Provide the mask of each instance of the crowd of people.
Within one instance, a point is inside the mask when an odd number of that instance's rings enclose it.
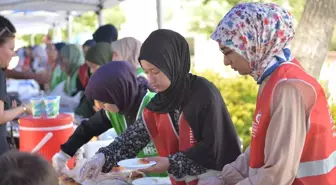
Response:
[[[28,57],[27,61],[38,61],[38,64],[29,64],[37,73],[41,67],[46,66],[51,71],[50,84],[50,91],[60,90],[64,103],[69,102],[81,92],[85,93],[73,107],[76,114],[89,118],[81,123],[67,142],[60,146],[61,150],[52,159],[54,169],[49,168],[45,161],[31,154],[12,152],[6,152],[5,142],[0,143],[1,152],[0,163],[7,170],[0,172],[0,184],[53,184],[50,180],[56,180],[55,172],[63,174],[68,170],[67,161],[71,158],[81,159],[79,150],[87,142],[111,128],[115,129],[118,135],[110,145],[100,148],[95,155],[87,160],[80,170],[78,180],[95,179],[101,173],[107,173],[122,160],[138,157],[157,162],[154,166],[140,171],[152,176],[169,177],[173,185],[235,185],[311,185],[315,184],[332,185],[336,182],[336,133],[323,89],[316,79],[306,73],[290,50],[289,45],[295,34],[292,17],[288,11],[275,4],[267,3],[241,3],[232,8],[220,21],[211,36],[224,56],[224,63],[240,74],[252,76],[259,85],[257,101],[253,120],[250,146],[242,153],[240,146],[240,142],[224,100],[215,85],[205,78],[190,73],[190,55],[188,43],[184,37],[173,30],[161,29],[153,31],[143,43],[131,37],[119,39],[117,29],[112,25],[103,25],[93,35],[93,40],[86,41],[81,48],[73,44],[64,43],[48,44],[46,55],[40,55],[38,47],[32,49],[33,56],[39,58],[32,60]],[[4,123],[29,110],[29,104],[12,108],[6,98],[6,68],[14,52],[15,27],[4,17],[0,17],[0,28],[7,30],[0,32],[0,123]],[[37,165],[46,170],[38,177],[27,169]]]

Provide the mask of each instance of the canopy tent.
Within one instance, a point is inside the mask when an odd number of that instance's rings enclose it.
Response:
[[[9,19],[16,27],[19,35],[20,34],[40,34],[38,33],[46,34],[50,28],[58,26],[67,24],[67,13],[64,11],[55,12],[39,11],[11,11],[5,10],[7,11],[1,11],[0,14],[3,15]]]
[[[0,3],[0,10],[33,10],[56,11],[78,11],[82,12],[91,11],[99,11],[105,8],[111,7],[116,5],[125,0],[28,0],[30,1],[24,0],[1,0]]]
[[[22,10],[27,11],[25,10],[42,11],[52,11],[54,12],[59,11],[68,12],[67,20],[69,29],[69,41],[71,37],[71,20],[72,18],[70,12],[75,11],[79,12],[94,11],[98,14],[98,25],[103,25],[102,9],[107,8],[114,6],[125,0],[28,0],[30,1],[24,0],[0,0],[0,10]],[[157,16],[158,28],[162,28],[162,23],[163,21],[161,0],[156,0],[157,4]],[[63,18],[58,20],[64,20]],[[38,30],[37,28],[33,30]]]
[[[102,9],[114,6],[125,0],[29,0],[31,1],[23,0],[0,0],[0,10],[27,10],[58,11],[69,11],[67,12],[76,11],[80,12],[95,11],[98,16],[98,20],[99,26],[103,24],[101,11]]]

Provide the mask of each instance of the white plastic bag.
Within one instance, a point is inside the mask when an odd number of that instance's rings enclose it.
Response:
[[[49,94],[52,96],[61,96],[60,102],[60,106],[63,107],[68,107],[72,109],[72,110],[76,108],[79,105],[82,94],[82,92],[78,92],[75,96],[72,97],[68,95],[64,92],[64,89],[65,81],[62,82],[56,86],[54,90]]]

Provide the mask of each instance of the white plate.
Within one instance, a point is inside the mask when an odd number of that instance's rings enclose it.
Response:
[[[135,185],[171,185],[171,182],[169,178],[167,177],[143,177],[145,178],[140,178],[133,181],[132,184]]]
[[[136,158],[132,159],[129,159],[123,160],[117,163],[120,166],[128,169],[132,169],[136,170],[149,168],[150,167],[156,164],[156,162],[155,161],[151,161],[147,164],[141,164],[140,161],[141,158]]]

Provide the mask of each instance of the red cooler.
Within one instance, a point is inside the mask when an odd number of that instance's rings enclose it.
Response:
[[[37,145],[41,144],[41,141],[46,141],[44,145],[39,149],[35,152],[42,156],[46,159],[51,162],[53,155],[59,152],[61,144],[65,143],[74,131],[73,124],[73,117],[68,114],[60,114],[55,118],[48,118],[44,115],[40,118],[34,118],[30,116],[23,117],[19,119],[20,145],[20,151],[31,152],[35,149]],[[73,166],[73,159],[68,164],[70,168]]]

